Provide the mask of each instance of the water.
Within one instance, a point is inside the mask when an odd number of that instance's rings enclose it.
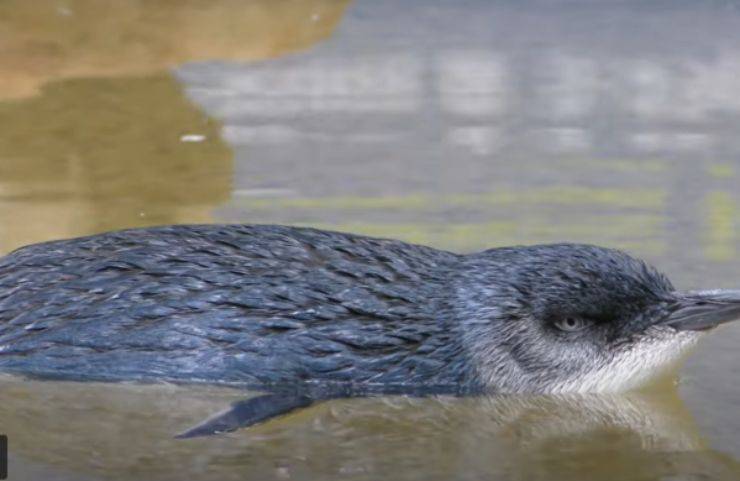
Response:
[[[394,237],[464,252],[501,245],[562,241],[588,242],[628,249],[662,268],[680,288],[740,287],[740,83],[740,9],[731,2],[443,1],[335,0],[169,2],[7,1],[0,6],[0,252],[30,243],[124,227],[189,222],[269,222],[307,225]],[[737,349],[740,325],[729,325],[706,339],[680,372],[679,383],[671,378],[644,392],[617,396],[413,400],[398,398],[332,401],[256,428],[212,438],[181,441],[171,437],[248,394],[230,389],[202,386],[77,384],[0,378],[0,431],[10,437],[10,479],[90,480],[179,479],[408,479],[679,480],[740,478],[740,392]]]

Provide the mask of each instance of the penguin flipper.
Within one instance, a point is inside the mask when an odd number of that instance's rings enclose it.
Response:
[[[316,401],[312,397],[300,395],[267,394],[235,402],[230,408],[175,436],[175,438],[182,439],[219,434],[234,431],[241,428],[251,426],[291,412],[297,409],[308,407]]]

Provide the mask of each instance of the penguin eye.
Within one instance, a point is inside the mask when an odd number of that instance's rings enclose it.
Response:
[[[581,318],[569,316],[569,317],[560,318],[554,322],[555,327],[565,332],[577,332],[589,326],[589,322]]]

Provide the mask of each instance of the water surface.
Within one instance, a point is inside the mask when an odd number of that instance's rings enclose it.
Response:
[[[4,1],[0,12],[0,253],[30,243],[126,227],[189,222],[251,222],[307,225],[398,238],[463,252],[503,245],[563,241],[587,242],[627,249],[661,267],[679,288],[740,287],[740,9],[729,2],[544,2],[339,0],[97,2],[86,0]],[[730,326],[709,337],[681,370],[678,383],[670,379],[644,393],[552,399],[372,399],[328,402],[266,425],[215,438],[178,441],[171,436],[249,394],[226,388],[55,383],[4,378],[0,381],[0,431],[10,436],[12,479],[482,479],[740,479],[739,357],[740,325]]]

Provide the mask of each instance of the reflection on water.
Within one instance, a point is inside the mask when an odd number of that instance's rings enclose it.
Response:
[[[585,396],[528,398],[506,397],[456,399],[452,398],[424,399],[392,398],[341,400],[328,402],[261,426],[218,437],[176,441],[171,435],[243,397],[240,391],[207,387],[111,385],[41,382],[4,378],[0,398],[0,422],[13,443],[15,456],[73,475],[119,479],[251,479],[416,479],[423,473],[424,479],[528,479],[559,480],[670,479],[690,473],[698,479],[738,479],[740,464],[705,446],[674,392],[632,394],[623,396]]]
[[[621,4],[598,8],[584,4],[555,7],[475,1],[465,6],[411,2],[402,10],[382,1],[355,3],[333,38],[310,53],[263,63],[192,63],[176,69],[191,99],[224,123],[223,136],[236,151],[236,188],[231,202],[221,210],[221,219],[317,224],[377,233],[464,250],[507,244],[573,240],[606,243],[648,255],[718,261],[719,270],[737,257],[739,197],[733,165],[740,154],[740,144],[732,126],[740,122],[740,89],[734,80],[740,72],[740,17],[736,9],[697,4],[668,7]],[[562,192],[587,188],[591,193],[564,208],[558,205]],[[507,199],[512,201],[459,204],[446,200],[458,196]],[[255,199],[251,192],[280,191],[275,202]],[[664,200],[634,206],[644,191]],[[481,235],[465,235],[470,225],[492,227],[475,229]],[[646,216],[654,220],[649,228],[643,228]],[[368,201],[356,207],[357,196]]]
[[[550,240],[577,239],[581,242],[598,243],[608,237],[610,245],[653,254],[662,252],[665,244],[659,237],[661,228],[666,219],[659,212],[665,208],[666,196],[663,192],[647,189],[608,189],[559,186],[552,188],[497,189],[493,192],[480,194],[418,195],[371,197],[358,196],[256,199],[252,196],[241,196],[236,192],[231,202],[231,208],[239,206],[259,217],[279,217],[286,214],[310,219],[315,215],[340,220],[332,222],[303,222],[308,226],[361,233],[374,236],[399,238],[412,242],[443,246],[460,251],[491,247],[491,238],[499,245],[521,244],[522,238]],[[415,221],[399,223],[387,222],[398,216],[430,217],[450,212],[463,212],[478,222],[459,222],[443,226]],[[565,205],[576,210],[587,205],[597,212],[584,212],[576,222],[563,224],[552,220],[560,215]],[[381,222],[366,223],[353,220],[358,211],[388,220]],[[512,215],[523,208],[531,210],[525,221]],[[502,210],[501,214],[488,221],[484,216],[492,210]],[[602,210],[618,210],[611,215],[603,216]]]
[[[103,2],[84,0],[36,2],[3,2],[0,6],[0,98],[7,101],[0,104],[0,248],[2,253],[29,243],[126,227],[174,223],[213,221],[211,211],[228,199],[233,172],[231,148],[220,137],[220,123],[202,113],[182,95],[181,88],[163,69],[188,61],[204,59],[263,59],[303,49],[331,34],[347,3],[342,0],[217,1],[157,2]]]
[[[739,287],[740,255],[740,83],[740,9],[717,2],[561,2],[424,1],[358,0],[251,0],[183,1],[7,0],[0,5],[0,253],[28,243],[122,227],[169,223],[230,221],[302,224],[405,239],[463,251],[507,244],[572,240],[628,248],[661,266],[680,287]],[[683,370],[679,392],[693,418],[671,388],[640,395],[554,399],[366,399],[326,403],[263,426],[216,438],[176,441],[171,436],[242,397],[239,391],[207,388],[0,381],[0,431],[10,435],[12,473],[19,479],[380,479],[739,479],[740,421],[735,414],[740,393],[736,370],[740,324],[709,337]]]
[[[39,240],[79,235],[121,227],[184,222],[208,222],[214,207],[227,200],[233,170],[231,149],[219,138],[219,124],[203,114],[185,99],[175,81],[168,75],[141,78],[69,80],[49,85],[40,95],[0,105],[0,125],[4,126],[0,140],[0,250],[4,251]],[[203,142],[181,142],[181,135],[196,134],[204,136]]]
[[[348,0],[253,0],[246,2],[238,0],[133,1],[61,0],[7,0],[0,3],[0,98],[16,98],[37,94],[46,82],[69,78],[110,77],[125,75],[149,75],[188,61],[211,59],[263,59],[306,48],[329,35],[340,18]]]
[[[740,218],[740,209],[730,193],[725,191],[717,191],[708,193],[705,200],[706,206],[706,215],[708,219],[707,245],[706,249],[707,257],[716,261],[720,261],[732,259],[735,255],[735,246],[736,242],[735,225],[737,219]]]

